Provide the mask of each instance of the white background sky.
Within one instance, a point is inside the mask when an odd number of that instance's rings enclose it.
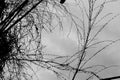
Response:
[[[74,30],[71,34],[70,37],[65,36],[67,35],[67,31],[68,31],[66,27],[63,32],[57,31],[54,32],[50,34],[43,34],[44,36],[43,35],[43,40],[44,40],[47,47],[46,46],[46,50],[50,52],[50,53],[54,53],[62,55],[65,55],[74,53],[77,49],[76,34],[75,36]],[[120,42],[117,42],[117,43],[109,47],[101,53],[103,55],[98,55],[97,58],[95,58],[92,62],[93,64],[96,63],[108,65],[115,64],[120,65]],[[100,35],[101,36],[97,39],[100,40],[112,39],[116,39],[120,38],[120,16],[118,16],[114,21],[109,24]],[[40,70],[40,71],[38,75],[40,79],[38,80],[57,80],[56,76],[51,72],[46,70]],[[115,2],[111,4],[108,4],[108,8],[107,6],[104,11],[106,11],[103,13],[110,12],[114,12],[112,13],[116,14],[120,13],[120,1],[116,2]],[[104,77],[108,76],[115,75],[120,75],[120,68],[118,69],[114,69],[114,67],[112,71],[111,69],[109,72],[107,72],[100,75]],[[71,1],[73,0],[66,0],[68,1],[64,4],[66,5],[74,3]],[[74,13],[79,13],[77,9],[78,8],[74,8],[76,12]],[[93,50],[89,51],[92,52],[92,51]],[[99,0],[101,1],[103,0]],[[75,5],[74,7],[76,7]]]

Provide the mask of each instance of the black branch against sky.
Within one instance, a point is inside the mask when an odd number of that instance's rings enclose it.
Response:
[[[65,3],[66,0],[60,0],[60,2],[61,4]]]
[[[100,80],[111,80],[120,79],[120,76],[113,76],[115,77],[104,78]]]

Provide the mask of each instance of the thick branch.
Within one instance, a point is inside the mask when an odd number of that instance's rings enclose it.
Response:
[[[107,78],[99,79],[101,80],[111,80],[116,79],[120,79],[120,76],[116,76]]]
[[[36,3],[36,4],[32,6],[33,7],[29,9],[31,10],[29,10],[21,17],[14,22],[9,28],[4,31],[5,32],[7,32],[16,24],[27,15],[35,8],[44,0],[40,0],[40,1]]]

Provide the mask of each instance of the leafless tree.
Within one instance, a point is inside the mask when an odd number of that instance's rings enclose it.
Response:
[[[107,78],[104,79],[97,74],[104,70],[112,67],[113,66],[97,65],[91,65],[88,67],[86,67],[87,63],[102,51],[114,43],[118,42],[119,40],[120,39],[114,40],[109,40],[97,41],[95,40],[106,26],[120,14],[118,14],[113,16],[104,23],[99,27],[96,26],[98,26],[100,22],[111,15],[111,13],[108,13],[100,17],[100,15],[107,4],[112,2],[112,0],[102,0],[104,1],[97,5],[96,4],[98,0],[86,0],[88,3],[88,8],[84,5],[84,1],[80,0],[75,0],[75,1],[80,9],[81,10],[82,18],[77,17],[73,14],[72,13],[67,5],[68,4],[63,4],[65,0],[60,0],[62,1],[56,0],[2,0],[0,4],[0,49],[1,47],[0,54],[0,78],[3,80],[28,80],[32,79],[32,77],[27,70],[31,70],[35,75],[36,73],[31,65],[39,66],[40,68],[44,68],[48,70],[50,70],[54,72],[58,78],[63,79],[75,80],[77,74],[84,74],[88,75],[85,80],[89,80],[95,78],[95,77],[99,80],[108,80],[112,79],[119,78],[119,76],[115,77]],[[65,17],[70,19],[72,21],[71,23],[72,27],[75,27],[78,38],[78,48],[79,48],[77,52],[72,54],[72,55],[63,56],[50,54],[44,52],[43,50],[45,47],[43,43],[42,45],[42,32],[45,31],[50,32],[54,31],[54,20],[56,20],[60,28],[64,28],[62,20],[63,18],[61,14]],[[98,44],[102,44],[106,45],[104,46],[90,55],[88,52],[88,50],[95,46],[100,45]],[[69,73],[68,77],[67,77],[60,71],[66,71],[64,72]],[[97,30],[95,30],[96,28],[97,27]],[[97,70],[93,70],[96,69],[97,67]]]

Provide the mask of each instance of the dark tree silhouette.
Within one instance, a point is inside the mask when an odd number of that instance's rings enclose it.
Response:
[[[12,1],[8,0],[9,1],[5,0],[7,1],[3,0],[1,0],[0,3],[0,79],[5,79],[8,77],[3,74],[7,74],[12,75],[20,76],[17,74],[19,73],[18,69],[20,68],[22,64],[19,63],[22,61],[16,60],[21,57],[16,57],[21,54],[19,43],[18,44],[19,39],[18,35],[19,35],[17,30],[15,30],[19,27],[17,26],[15,26],[15,25],[22,20],[25,16],[29,14],[29,12],[33,10],[38,4],[42,2],[42,0],[38,2],[33,5],[32,6],[31,8],[26,11],[23,11],[24,8],[30,4],[27,3],[31,0],[21,0],[15,1],[17,0]],[[6,68],[5,67],[6,65],[9,70],[10,68],[11,66],[12,70],[13,71],[17,71],[14,73],[12,72],[8,70],[8,71],[5,72]],[[10,76],[9,76],[8,80],[16,78],[13,76],[14,77]],[[15,65],[13,66],[18,68],[13,68],[12,67],[12,65]],[[21,79],[22,78],[18,77],[17,79]],[[17,18],[16,20],[14,19]]]
[[[108,45],[106,45],[101,49],[96,52],[88,58],[86,58],[88,48],[91,48],[91,46],[95,46],[106,41],[95,42],[97,43],[92,43],[95,39],[96,37],[109,22],[114,19],[114,17],[106,22],[98,31],[96,31],[95,35],[91,37],[92,31],[95,29],[93,28],[96,23],[97,18],[103,10],[104,6],[107,2],[104,2],[95,8],[95,10],[97,9],[96,14],[92,14],[95,12],[94,11],[95,4],[97,0],[90,0],[88,1],[89,5],[89,9],[88,12],[85,10],[83,10],[87,17],[88,22],[88,26],[84,26],[84,19],[79,21],[83,22],[83,26],[82,27],[74,20],[76,20],[74,15],[69,12],[65,6],[60,4],[64,4],[66,0],[55,0],[1,0],[0,5],[0,79],[3,80],[28,80],[32,79],[31,75],[29,73],[28,74],[26,69],[32,70],[35,75],[34,70],[30,64],[32,64],[41,68],[46,68],[44,69],[50,70],[56,74],[56,76],[62,79],[66,80],[66,77],[60,72],[58,71],[65,71],[69,73],[69,75],[72,71],[72,76],[73,74],[72,80],[76,80],[75,79],[78,73],[82,73],[90,75],[86,80],[88,80],[94,77],[98,78],[99,80],[103,80],[119,78],[120,77],[116,77],[106,78],[102,79],[97,73],[101,71],[93,70],[92,72],[92,69],[97,67],[101,67],[103,70],[108,68],[108,67],[101,65],[92,65],[88,67],[84,66],[96,55],[110,45],[118,41],[119,40],[113,41],[109,41]],[[65,16],[69,16],[73,23],[77,29],[77,36],[81,36],[78,41],[83,41],[83,43],[79,44],[82,48],[75,53],[71,55],[64,56],[49,54],[44,53],[43,50],[44,46],[41,41],[41,37],[43,29],[44,30],[50,32],[54,29],[54,28],[52,24],[53,17],[57,21],[61,28],[63,27],[61,23],[62,23],[63,18],[62,20],[61,13],[64,12]],[[98,21],[101,21],[103,18],[102,18]],[[76,64],[74,63],[77,63],[77,67],[75,66]],[[108,15],[105,15],[104,18],[106,17]]]

